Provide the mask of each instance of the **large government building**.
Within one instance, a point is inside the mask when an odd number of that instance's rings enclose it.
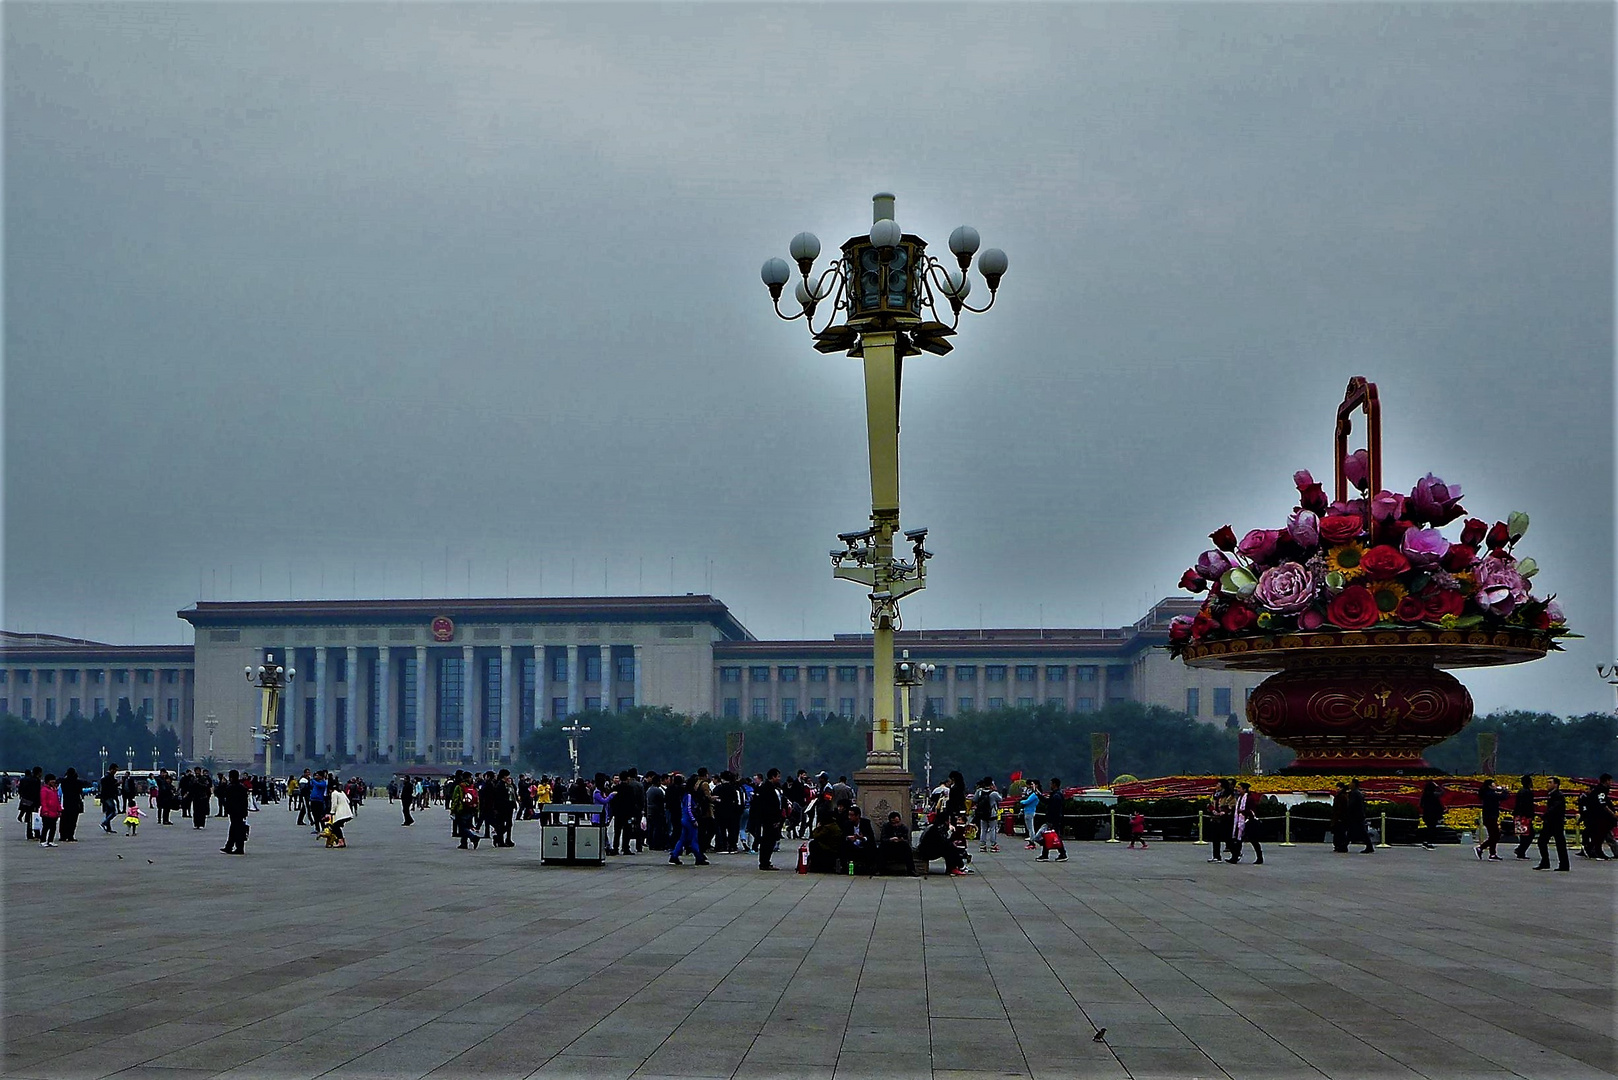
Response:
[[[537,723],[589,711],[663,705],[682,713],[786,721],[801,713],[869,717],[873,710],[869,635],[839,635],[830,640],[759,641],[711,595],[661,597],[243,602],[202,602],[178,612],[195,630],[195,645],[117,646],[54,636],[6,634],[0,652],[0,712],[45,722],[117,708],[120,701],[179,735],[183,756],[199,761],[212,743],[216,760],[247,766],[254,758],[259,693],[244,679],[244,669],[271,654],[298,671],[285,699],[273,749],[278,769],[323,761],[448,765],[508,762]],[[1133,625],[1120,628],[904,631],[896,646],[936,669],[912,697],[916,714],[946,717],[967,711],[1050,704],[1085,712],[1119,700],[1161,705],[1221,725],[1241,713],[1257,674],[1189,670],[1164,652],[1169,619],[1195,606],[1195,600],[1164,600]]]

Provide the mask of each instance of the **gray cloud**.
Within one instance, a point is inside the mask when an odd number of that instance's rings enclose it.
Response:
[[[769,314],[755,268],[803,227],[830,245],[867,224],[870,192],[896,190],[901,222],[938,243],[964,220],[1013,258],[1000,306],[966,326],[951,357],[914,364],[905,406],[905,520],[931,526],[940,557],[909,625],[1123,623],[1172,586],[1213,527],[1273,524],[1288,508],[1293,469],[1328,473],[1332,410],[1349,375],[1366,373],[1383,387],[1390,479],[1407,484],[1429,469],[1466,486],[1468,507],[1492,519],[1520,507],[1535,518],[1528,545],[1588,641],[1530,668],[1467,677],[1480,703],[1579,711],[1611,705],[1591,666],[1613,656],[1612,11],[1603,5],[830,5],[14,5],[6,14],[5,623],[114,639],[177,639],[174,609],[200,597],[504,592],[535,592],[669,589],[717,592],[762,636],[860,629],[864,600],[824,571],[828,537],[866,515],[861,390],[851,361],[821,356]]]

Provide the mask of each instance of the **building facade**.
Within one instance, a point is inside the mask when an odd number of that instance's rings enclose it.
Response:
[[[6,635],[0,653],[0,711],[44,722],[118,707],[119,701],[179,735],[182,756],[195,761],[212,752],[220,763],[261,766],[258,693],[242,674],[268,655],[296,669],[279,715],[270,757],[278,770],[325,762],[453,766],[509,762],[537,724],[582,712],[662,705],[682,713],[789,721],[800,713],[868,718],[873,712],[869,635],[839,635],[830,640],[759,641],[711,595],[659,597],[243,602],[201,602],[177,613],[195,629],[195,646],[121,646],[42,635]],[[901,631],[896,647],[937,669],[911,696],[915,717],[1050,704],[1081,713],[1124,700],[1162,706],[1210,723],[1233,723],[1262,674],[1188,669],[1163,650],[1170,619],[1197,601],[1170,599],[1158,604],[1138,622],[1122,628]]]

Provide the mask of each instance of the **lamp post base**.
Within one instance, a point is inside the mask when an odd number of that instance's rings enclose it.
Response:
[[[900,768],[870,767],[875,762],[868,762],[868,767],[856,772],[852,779],[857,788],[857,800],[863,816],[871,822],[874,831],[879,833],[890,812],[898,811],[907,825],[913,826],[910,793],[913,778]]]

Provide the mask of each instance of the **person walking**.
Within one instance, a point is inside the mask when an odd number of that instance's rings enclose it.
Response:
[[[19,818],[25,825],[26,840],[37,840],[37,835],[34,826],[34,816],[40,809],[44,773],[42,767],[35,766],[32,770],[23,774],[18,785]]]
[[[416,800],[416,783],[411,776],[406,775],[402,778],[400,786],[403,815],[402,826],[409,826],[413,824],[412,807]]]
[[[237,770],[230,770],[227,782],[221,785],[219,794],[229,820],[229,829],[225,847],[220,849],[223,854],[245,855],[244,845],[249,831],[247,816],[250,811],[249,793]]]
[[[166,769],[161,771],[157,781],[157,798],[158,824],[162,826],[172,826],[170,815],[175,803],[175,796],[173,779]]]
[[[1501,861],[1497,851],[1500,835],[1499,817],[1503,798],[1508,792],[1498,786],[1491,777],[1480,782],[1478,793],[1480,804],[1480,831],[1483,835],[1479,843],[1474,845],[1475,854],[1481,862],[1485,859],[1484,851],[1488,851],[1488,861]]]
[[[1145,836],[1146,820],[1144,813],[1137,809],[1130,815],[1129,824],[1131,838],[1128,847],[1134,849],[1138,841],[1141,850],[1148,846]]]
[[[61,815],[59,826],[60,838],[62,843],[76,842],[76,828],[78,819],[84,812],[83,784],[75,768],[69,767],[66,771],[60,785]]]
[[[1512,814],[1515,834],[1518,840],[1515,855],[1518,860],[1526,860],[1528,851],[1535,838],[1533,826],[1535,815],[1535,798],[1531,775],[1525,774],[1521,777],[1519,788],[1514,797],[1512,805]]]
[[[470,774],[458,770],[448,796],[448,804],[452,817],[454,834],[460,838],[459,848],[465,850],[469,839],[475,851],[481,838],[475,826],[478,803],[477,786]]]
[[[1549,778],[1549,789],[1546,796],[1543,814],[1538,832],[1538,844],[1540,859],[1534,870],[1550,870],[1549,851],[1549,842],[1554,840],[1557,849],[1558,861],[1555,871],[1566,872],[1570,870],[1565,834],[1566,800],[1559,777],[1553,776]]]
[[[647,827],[647,846],[655,851],[667,850],[669,846],[669,825],[665,801],[666,792],[662,784],[662,779],[658,773],[648,772],[644,794],[645,802],[645,816]]]
[[[343,831],[344,827],[354,816],[355,811],[352,801],[342,787],[333,784],[329,799],[330,808],[326,827],[331,835],[327,846],[346,848],[346,838]]]
[[[1366,800],[1357,777],[1350,781],[1345,804],[1349,835],[1353,841],[1363,843],[1361,854],[1375,854],[1375,849],[1370,839],[1368,829]]]
[[[1208,837],[1212,850],[1208,863],[1222,862],[1227,849],[1234,853],[1233,826],[1234,811],[1237,798],[1233,779],[1223,778],[1218,783],[1218,787],[1209,803]],[[1237,861],[1234,855],[1229,861]]]
[[[686,788],[682,783],[682,789],[678,802],[680,817],[680,834],[671,852],[668,862],[672,865],[681,865],[680,854],[689,851],[695,855],[695,865],[708,865],[708,859],[704,856],[700,840],[698,808],[696,804],[697,798],[694,788]]]
[[[760,870],[773,871],[779,869],[771,863],[772,856],[781,839],[785,813],[784,793],[780,784],[780,769],[771,768],[762,786],[754,793],[749,810],[749,831],[756,835]]]
[[[1419,806],[1423,828],[1423,836],[1422,847],[1427,850],[1435,850],[1433,841],[1437,835],[1437,830],[1442,822],[1444,811],[1442,799],[1442,790],[1436,781],[1429,780],[1425,782],[1420,798]]]
[[[1348,795],[1349,789],[1347,783],[1339,781],[1336,786],[1331,809],[1331,826],[1334,853],[1347,853],[1350,835],[1350,825],[1348,813]]]
[[[1241,862],[1244,842],[1252,847],[1254,855],[1254,865],[1263,865],[1264,860],[1261,839],[1263,824],[1257,816],[1258,797],[1253,794],[1250,783],[1242,782],[1238,786],[1232,821],[1233,834],[1231,862]]]
[[[1582,833],[1582,856],[1606,862],[1610,857],[1602,850],[1612,833],[1616,818],[1612,808],[1610,791],[1611,775],[1604,772],[1599,778],[1597,784],[1588,791],[1580,801]]]
[[[1050,851],[1054,849],[1059,853],[1056,861],[1065,861],[1069,858],[1065,846],[1065,798],[1059,778],[1052,778],[1050,789],[1044,806],[1047,843],[1035,861],[1049,861]]]
[[[191,788],[191,805],[193,826],[196,830],[206,828],[211,794],[211,782],[206,771],[199,767],[195,771]]]
[[[118,815],[121,795],[117,774],[119,767],[118,762],[108,763],[106,774],[101,779],[98,789],[98,797],[103,813],[103,819],[101,826],[106,833],[113,834],[112,820]]]

